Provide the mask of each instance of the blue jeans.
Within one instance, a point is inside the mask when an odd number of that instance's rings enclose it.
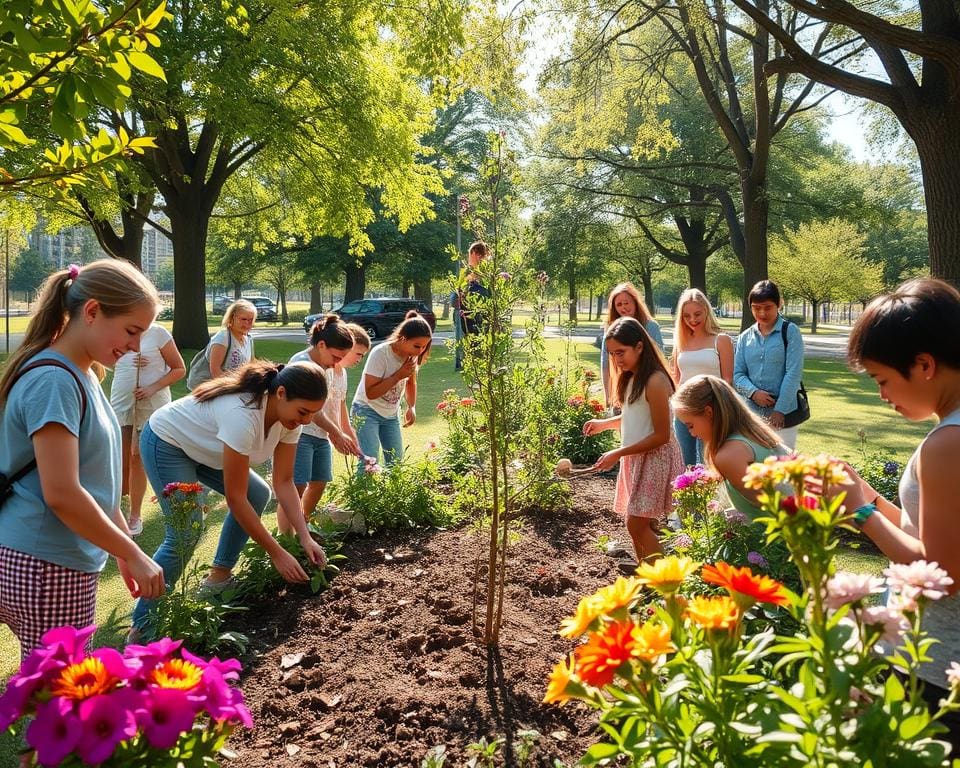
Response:
[[[296,452],[294,468],[294,481],[296,485],[305,485],[311,482],[330,482],[333,478],[332,449],[328,439],[306,434],[302,434],[299,439]]]
[[[360,403],[354,403],[351,410],[351,418],[358,424],[356,431],[360,449],[364,455],[379,458],[381,446],[383,450],[383,460],[385,465],[390,466],[403,458],[403,445],[399,416],[384,417],[367,405]],[[358,472],[364,471],[362,462],[358,467]]]
[[[182,566],[191,558],[199,537],[200,526],[187,525],[187,530],[178,530],[172,523],[169,501],[161,492],[167,484],[177,482],[199,482],[218,493],[225,494],[223,471],[208,467],[193,460],[181,449],[159,438],[147,423],[142,432],[140,440],[141,459],[151,486],[157,491],[158,501],[165,519],[165,538],[152,557],[163,569],[165,582],[168,590],[172,589],[181,575]],[[213,564],[226,568],[233,568],[249,537],[230,512],[224,520]],[[258,515],[262,514],[271,497],[270,486],[254,470],[249,471],[247,499]],[[133,613],[133,625],[141,629],[145,626],[154,601],[139,599]],[[201,512],[198,508],[191,522],[201,523]]]
[[[703,463],[703,442],[692,436],[684,423],[675,417],[674,422],[674,429],[681,452],[684,465],[687,466]]]

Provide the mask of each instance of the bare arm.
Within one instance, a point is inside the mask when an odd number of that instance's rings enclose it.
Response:
[[[160,349],[161,356],[169,370],[165,375],[155,382],[148,385],[142,386],[135,391],[135,395],[138,399],[142,397],[149,397],[183,378],[186,373],[185,363],[174,341],[172,339]]]
[[[227,347],[217,343],[211,345],[209,358],[211,377],[216,378],[222,376],[226,372],[222,367],[225,361]]]
[[[729,335],[725,333],[720,333],[717,343],[717,349],[720,360],[720,368],[721,378],[725,380],[729,384],[733,385],[734,375],[734,355],[733,342]]]
[[[410,427],[416,420],[417,381],[416,372],[407,379],[405,386],[405,396],[407,405],[407,409],[403,424]]]
[[[738,440],[727,440],[716,452],[713,458],[713,464],[718,473],[726,480],[732,484],[734,488],[752,504],[759,507],[759,497],[760,491],[745,487],[743,479],[746,473],[747,467],[756,460],[753,452],[749,446]]]
[[[325,566],[325,558],[323,550],[311,537],[302,508],[301,501],[293,480],[293,471],[297,444],[279,442],[273,454],[273,484],[278,503],[295,529],[300,542],[312,562],[321,567]]]

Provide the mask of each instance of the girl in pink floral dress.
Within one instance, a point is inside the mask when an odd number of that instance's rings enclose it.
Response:
[[[672,430],[670,400],[674,388],[664,357],[641,324],[632,317],[622,317],[609,326],[605,335],[605,347],[614,371],[612,382],[616,403],[623,410],[619,416],[585,422],[584,435],[593,435],[608,429],[620,429],[622,446],[599,457],[594,467],[599,472],[620,464],[613,510],[624,517],[639,561],[662,553],[658,532],[659,524],[671,510],[671,482],[683,469],[679,446]]]

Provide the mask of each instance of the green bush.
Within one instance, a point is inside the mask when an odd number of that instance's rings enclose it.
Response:
[[[860,441],[860,461],[852,462],[852,465],[859,475],[887,500],[895,504],[899,504],[899,481],[905,467],[905,463],[899,461],[891,451],[884,449],[868,450],[864,431],[862,429],[859,433]]]

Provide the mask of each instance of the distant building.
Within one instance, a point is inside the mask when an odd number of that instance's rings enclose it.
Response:
[[[168,237],[148,224],[144,229],[144,235],[141,254],[142,271],[152,280],[156,281],[160,269],[165,265],[173,265],[173,249],[172,244]]]

